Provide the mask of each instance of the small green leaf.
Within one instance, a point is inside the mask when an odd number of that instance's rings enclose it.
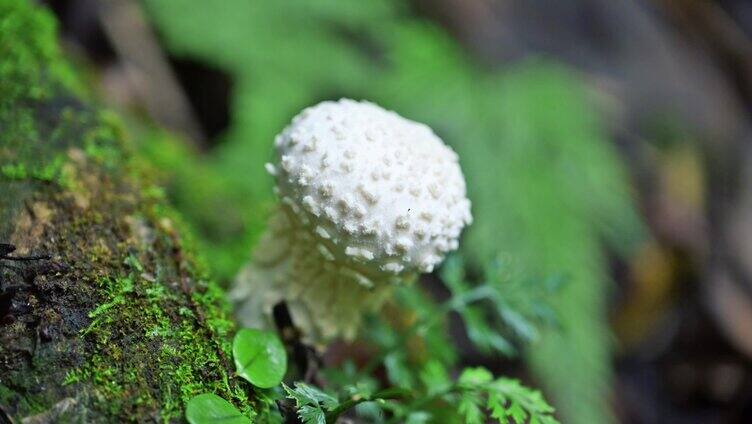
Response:
[[[205,393],[194,397],[187,403],[186,410],[186,420],[191,424],[210,424],[214,423],[231,424],[249,424],[252,422],[226,400],[212,393]]]
[[[387,355],[384,359],[384,364],[389,381],[396,386],[407,388],[414,388],[414,379],[412,371],[407,361],[406,355],[404,351],[396,351]]]
[[[474,368],[467,368],[463,371],[458,380],[460,384],[471,386],[476,386],[488,383],[492,381],[493,375],[487,369],[480,367]]]
[[[445,367],[438,360],[432,359],[424,366],[420,373],[420,378],[425,388],[428,395],[432,395],[443,391],[450,387],[451,383],[449,376]]]
[[[484,420],[484,416],[481,407],[481,400],[479,394],[474,391],[468,391],[463,393],[458,405],[457,409],[461,416],[463,417],[466,424],[482,424]]]
[[[288,395],[287,397],[295,400],[298,405],[299,406],[307,404],[314,405],[320,405],[329,410],[337,407],[338,403],[337,399],[317,388],[301,382],[296,382],[294,390],[285,385],[284,388]]]
[[[283,384],[283,388],[287,393],[287,398],[295,400],[298,416],[304,424],[326,424],[326,419],[324,408],[331,410],[335,409],[338,405],[337,399],[315,387],[306,384],[301,382],[296,382],[294,390]]]
[[[285,375],[287,364],[287,359],[284,347],[275,333],[252,329],[242,329],[236,334],[233,344],[233,354],[238,374],[254,385],[261,388],[270,388],[279,384]]]
[[[326,424],[326,419],[324,411],[320,407],[316,407],[309,405],[302,405],[298,410],[298,415],[301,420],[304,424]]]

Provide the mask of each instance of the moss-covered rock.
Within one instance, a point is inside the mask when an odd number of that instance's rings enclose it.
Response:
[[[149,172],[134,156],[117,117],[86,103],[82,89],[56,47],[54,19],[46,11],[23,0],[0,0],[0,242],[17,246],[16,256],[49,254],[52,259],[21,262],[0,259],[0,422],[71,422],[180,421],[185,401],[200,392],[215,392],[251,415],[252,411],[251,388],[233,375],[228,335],[233,329],[222,294],[206,275],[177,216],[165,204],[161,190],[150,183]]]

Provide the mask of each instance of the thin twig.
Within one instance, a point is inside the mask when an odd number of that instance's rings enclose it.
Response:
[[[197,119],[187,98],[170,67],[166,57],[145,18],[138,2],[133,0],[104,0],[97,3],[99,17],[103,29],[122,63],[129,83],[133,86],[153,119],[166,127],[184,134],[199,147],[205,138],[197,123]]]
[[[389,388],[375,393],[369,396],[355,396],[341,403],[334,409],[326,413],[326,421],[328,424],[332,424],[336,422],[340,415],[359,404],[365,402],[373,401],[381,399],[405,399],[413,397],[413,393],[407,389],[397,388]]]

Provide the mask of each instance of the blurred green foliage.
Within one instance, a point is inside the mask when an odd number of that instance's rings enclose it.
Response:
[[[526,346],[535,342],[540,338],[540,329],[555,326],[559,320],[551,305],[563,286],[564,279],[554,276],[541,280],[533,280],[518,272],[511,261],[498,258],[485,265],[484,274],[478,281],[470,282],[465,274],[465,265],[460,255],[452,254],[445,262],[441,270],[442,280],[451,293],[451,309],[459,314],[464,324],[468,337],[478,350],[486,354],[497,353],[509,356],[517,355],[520,346]],[[471,303],[483,303],[478,306]]]
[[[604,301],[608,285],[603,242],[621,255],[641,237],[642,229],[630,200],[625,174],[602,129],[583,82],[561,65],[539,60],[513,65],[499,71],[486,69],[467,57],[455,41],[434,25],[414,17],[403,2],[383,0],[320,0],[195,2],[189,7],[179,0],[145,0],[146,9],[173,54],[197,59],[227,71],[234,80],[231,125],[216,149],[201,158],[175,160],[162,156],[164,168],[176,175],[170,193],[205,240],[209,258],[221,278],[228,279],[247,258],[273,202],[270,178],[264,173],[263,164],[271,159],[272,139],[297,111],[321,100],[345,97],[368,99],[412,119],[426,123],[458,151],[467,179],[475,220],[461,246],[470,267],[479,268],[500,253],[510,255],[534,278],[560,274],[569,281],[556,304],[562,330],[546,333],[530,352],[532,366],[553,396],[567,423],[608,423],[609,344]],[[160,156],[163,137],[150,146],[151,154]]]
[[[400,286],[386,312],[367,320],[361,334],[362,339],[377,349],[365,365],[357,369],[351,361],[339,367],[325,369],[329,389],[339,392],[368,394],[394,387],[411,392],[415,399],[405,404],[371,405],[363,404],[356,412],[369,423],[384,423],[384,408],[394,415],[388,422],[486,422],[487,415],[481,405],[488,405],[488,413],[500,422],[555,422],[548,414],[553,411],[544,402],[522,414],[509,396],[495,397],[500,385],[521,388],[518,383],[501,377],[491,386],[464,384],[461,376],[457,384],[450,383],[449,375],[479,375],[472,369],[459,370],[466,363],[458,363],[459,350],[468,350],[469,346],[460,346],[454,336],[447,331],[449,312],[455,312],[461,317],[472,346],[485,354],[514,355],[519,347],[536,341],[540,330],[556,322],[550,303],[563,284],[561,279],[531,280],[516,272],[513,264],[497,259],[486,265],[484,273],[470,282],[464,272],[465,264],[460,254],[452,254],[441,269],[441,279],[451,295],[439,303],[417,285]],[[524,389],[518,394],[527,399],[526,404],[538,404],[539,393]],[[374,373],[382,364],[388,384],[384,387],[382,379],[374,379]],[[498,404],[497,399],[510,402],[508,406]],[[480,375],[491,375],[487,370],[481,370]]]
[[[171,202],[185,218],[187,223],[198,237],[203,254],[220,284],[226,285],[243,263],[249,259],[250,247],[265,227],[266,216],[273,206],[272,197],[268,195],[254,195],[247,189],[248,184],[240,178],[234,177],[234,173],[243,171],[223,166],[216,158],[209,156],[200,156],[190,149],[185,142],[159,128],[145,126],[140,122],[131,121],[129,127],[134,134],[134,139],[139,140],[141,153],[149,158],[155,172],[162,174],[155,176],[165,184]],[[257,183],[271,190],[265,180]]]

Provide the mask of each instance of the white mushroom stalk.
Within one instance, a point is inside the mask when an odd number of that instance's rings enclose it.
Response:
[[[392,286],[412,281],[420,272],[431,272],[449,252],[457,248],[461,230],[471,222],[470,203],[466,196],[466,185],[455,153],[425,125],[405,119],[372,103],[343,99],[337,102],[324,102],[303,110],[274,141],[279,163],[266,165],[268,172],[275,177],[280,206],[255,252],[253,260],[239,275],[232,293],[241,323],[250,326],[268,325],[272,307],[279,302],[286,301],[294,322],[313,341],[325,341],[336,337],[353,338],[364,312],[376,310],[387,297]]]

